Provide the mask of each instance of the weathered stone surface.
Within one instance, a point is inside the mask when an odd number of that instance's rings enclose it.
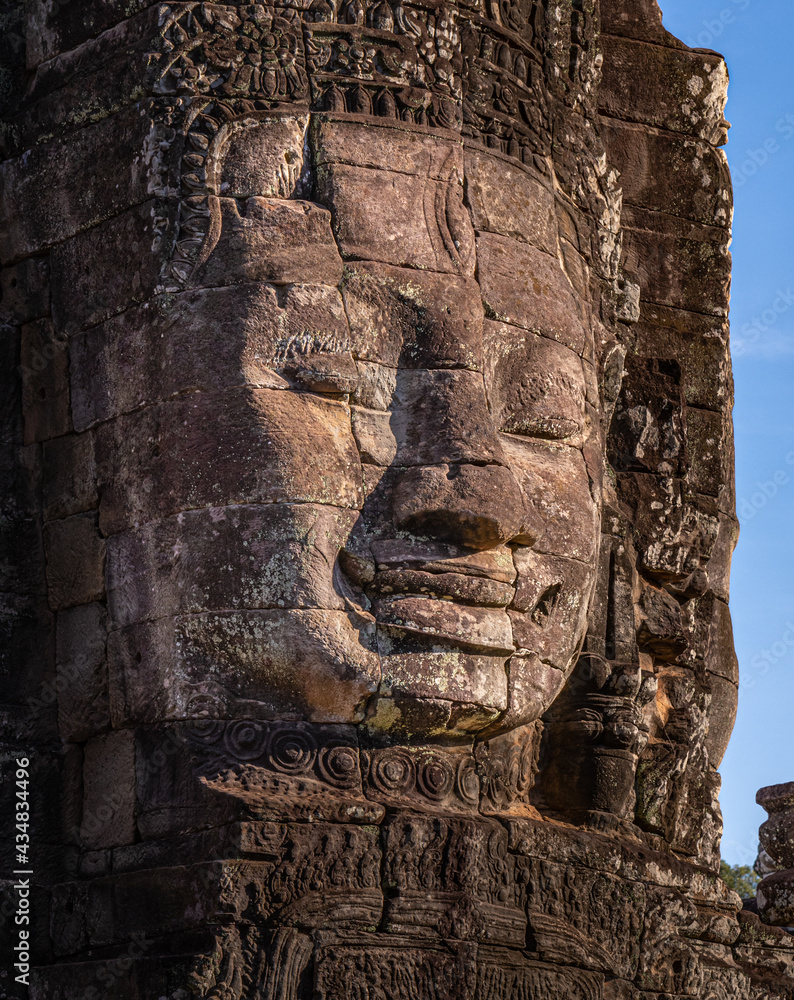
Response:
[[[350,323],[350,342],[357,358],[383,365],[407,368],[459,368],[482,369],[482,309],[479,286],[472,279],[360,262],[346,264],[343,288],[345,307]]]
[[[369,620],[335,611],[265,610],[243,612],[225,611],[168,618],[111,632],[108,642],[111,709],[114,725],[147,724],[163,719],[251,715],[266,718],[293,718],[324,722],[361,722],[368,697],[376,690],[380,677],[378,658],[374,651],[374,630]],[[304,666],[296,672],[296,659]]]
[[[44,516],[48,519],[60,519],[95,508],[99,502],[96,484],[96,468],[93,436],[88,434],[71,434],[45,441],[43,449],[44,490]]]
[[[107,613],[103,604],[94,603],[70,608],[59,612],[57,618],[56,656],[58,673],[58,711],[60,732],[64,741],[78,743],[95,736],[110,728],[106,655],[107,631]]]
[[[139,106],[96,124],[92,129],[78,130],[75,135],[36,148],[18,159],[6,160],[0,167],[0,205],[5,206],[0,216],[0,252],[5,262],[11,262],[68,239],[78,233],[145,200],[163,182],[158,175],[164,166],[157,156],[145,157],[145,147],[155,123],[148,108]],[[50,191],[49,197],[39,198],[34,193],[40,184]],[[23,213],[15,212],[14,207],[24,203],[29,204],[33,210]],[[85,184],[89,173],[96,178],[96,183]],[[97,148],[103,149],[103,157],[97,158]]]
[[[340,403],[305,394],[287,393],[275,390],[239,388],[220,393],[194,393],[102,425],[97,436],[97,461],[102,469],[100,519],[104,531],[110,533],[191,507],[270,502],[320,502],[353,507],[360,496],[360,466],[351,431],[348,409]],[[211,443],[204,434],[205,421],[212,421],[215,429]]]
[[[528,519],[531,535],[535,528],[536,548],[539,552],[577,559],[586,563],[592,560],[595,549],[595,534],[593,530],[596,508],[590,489],[585,463],[579,450],[565,446],[557,447],[506,434],[501,440],[509,463],[514,470],[530,508]]]
[[[131,3],[119,0],[111,0],[97,7],[81,6],[79,10],[69,6],[52,3],[44,3],[33,8],[28,17],[27,27],[28,49],[28,68],[32,69],[41,63],[78,46],[82,43],[143,9],[147,6],[147,0],[135,0]]]
[[[514,161],[468,148],[464,153],[467,188],[467,202],[471,211],[473,225],[477,231],[494,233],[530,244],[550,254],[557,253],[557,226],[553,194],[546,179],[542,180],[525,168],[519,167]]]
[[[478,548],[494,547],[507,540],[532,531],[527,525],[528,517],[517,481],[510,471],[499,466],[460,465],[456,466],[438,465],[405,470],[393,495],[394,518],[397,527],[419,534],[429,534],[438,538]],[[503,506],[493,503],[496,497],[500,498]]]
[[[696,140],[681,142],[679,137],[631,124],[612,121],[604,129],[604,138],[611,160],[622,176],[624,202],[652,211],[684,216],[705,225],[729,227],[731,221],[731,187],[725,154],[707,142]]]
[[[236,131],[232,131],[223,151],[219,195],[233,199],[258,197],[270,199],[300,197],[299,192],[304,187],[303,180],[306,130],[309,122],[308,115],[295,117],[253,118],[243,122]],[[257,203],[260,212],[265,206]],[[271,232],[274,236],[283,234]]]
[[[98,736],[87,743],[84,752],[83,787],[83,807],[80,837],[84,846],[93,849],[131,843],[135,836],[135,804],[136,798],[134,734],[129,730]]]
[[[613,37],[609,39],[608,53],[599,101],[603,110],[611,116],[702,138],[715,145],[722,144],[725,138],[723,112],[726,96],[727,70],[723,61],[715,52],[698,52],[642,43],[633,39]],[[635,68],[644,65],[644,72],[638,76]]]
[[[425,176],[336,163],[325,167],[320,175],[321,185],[318,195],[319,201],[334,213],[334,233],[344,257],[381,261],[387,264],[451,273],[472,274],[474,269],[474,233],[468,213],[464,210],[461,177],[451,167],[449,179],[435,180]]]
[[[240,210],[240,203],[232,198],[220,198],[220,234],[204,266],[200,268],[194,280],[204,287],[252,282],[273,282],[279,284],[305,283],[336,284],[342,276],[342,262],[331,232],[331,214],[312,202],[279,200],[271,198],[251,197],[246,200],[244,215]]]
[[[81,430],[95,423],[184,392],[245,385],[274,388],[288,385],[273,369],[282,369],[290,354],[305,349],[343,350],[349,339],[343,303],[337,289],[323,285],[291,284],[281,292],[271,285],[251,284],[230,288],[193,290],[176,295],[160,296],[70,339],[69,353],[73,413],[76,427]]]
[[[105,563],[105,542],[99,533],[96,512],[88,512],[48,523],[44,532],[45,547],[47,555],[47,577],[51,607],[55,610],[103,599],[105,593],[104,569]]]
[[[504,458],[500,442],[494,430],[482,375],[465,371],[410,371],[398,373],[391,409],[391,427],[397,442],[395,464],[405,467],[461,463],[503,463]],[[439,414],[445,417],[439,427]]]
[[[697,225],[668,216],[649,213],[641,209],[627,207],[624,243],[624,259],[627,267],[637,274],[646,297],[654,305],[691,311],[699,311],[718,317],[727,316],[731,259],[725,230]],[[686,283],[681,280],[682,274],[689,275]],[[672,266],[673,261],[677,262],[678,268]]]
[[[24,442],[28,444],[63,435],[71,430],[69,407],[68,365],[66,343],[62,336],[57,335],[50,320],[46,319],[24,326],[21,331],[20,370],[22,385],[22,413],[24,424]]]
[[[237,610],[272,608],[320,608],[343,611],[346,603],[334,585],[334,566],[338,551],[344,543],[356,517],[355,512],[309,504],[277,504],[265,506],[248,505],[187,510],[172,517],[111,536],[108,542],[108,605],[115,628],[172,615],[233,608]]]
[[[537,333],[555,340],[579,353],[583,352],[587,337],[586,319],[556,258],[516,239],[481,232],[477,238],[478,274],[487,316]]]
[[[56,331],[60,334],[70,334],[104,320],[146,300],[158,287],[163,259],[160,253],[152,250],[159,222],[169,211],[169,207],[156,200],[148,200],[54,247],[51,253],[52,311]],[[118,268],[118,260],[129,260],[129,267]]]
[[[485,352],[489,362],[486,372],[486,385],[495,421],[500,430],[515,435],[551,440],[573,439],[570,443],[579,443],[585,430],[586,379],[581,360],[575,352],[548,339],[507,324],[485,321]]]
[[[792,862],[791,843],[792,836],[790,812],[794,806],[794,783],[784,783],[760,789],[755,799],[771,817],[761,829],[761,842],[765,851],[780,868],[794,867]]]

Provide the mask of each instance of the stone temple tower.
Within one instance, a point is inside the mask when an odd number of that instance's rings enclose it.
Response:
[[[719,766],[736,713],[737,671],[728,606],[730,559],[735,540],[728,313],[732,195],[725,157],[727,68],[717,53],[689,49],[665,31],[656,0],[279,0],[273,4],[184,0],[7,0],[0,11],[0,213],[2,473],[2,788],[4,897],[0,997],[54,1000],[781,1000],[794,998],[792,789],[767,789],[762,893],[751,911],[719,880]]]

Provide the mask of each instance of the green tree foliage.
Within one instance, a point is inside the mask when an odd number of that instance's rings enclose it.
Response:
[[[729,865],[724,861],[720,861],[720,874],[723,880],[728,886],[739,894],[742,899],[755,897],[757,886],[760,880],[757,874],[749,866]]]

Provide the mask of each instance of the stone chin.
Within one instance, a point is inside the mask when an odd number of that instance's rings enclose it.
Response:
[[[340,561],[353,571],[355,583],[345,574],[336,576],[358,590],[374,620],[381,673],[380,686],[368,705],[366,727],[374,739],[417,741],[429,738],[463,738],[483,732],[504,732],[538,719],[549,707],[566,680],[583,638],[592,580],[587,574],[566,579],[554,562],[518,547],[515,552],[508,545],[479,552],[444,543],[414,541],[391,540],[374,543],[372,568],[367,584],[362,586],[359,567],[344,550]]]

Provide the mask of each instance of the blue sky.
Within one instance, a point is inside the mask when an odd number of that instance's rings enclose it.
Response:
[[[721,771],[723,778],[722,806],[725,822],[723,857],[731,863],[752,864],[757,850],[757,828],[766,815],[755,803],[755,791],[763,785],[794,780],[794,469],[794,63],[790,50],[794,33],[793,0],[660,0],[666,28],[690,45],[717,50],[726,56],[731,78],[727,116],[732,125],[727,151],[734,177],[736,205],[733,251],[734,264],[731,313],[736,398],[737,500],[743,532],[733,561],[731,606],[742,678],[738,719]]]

